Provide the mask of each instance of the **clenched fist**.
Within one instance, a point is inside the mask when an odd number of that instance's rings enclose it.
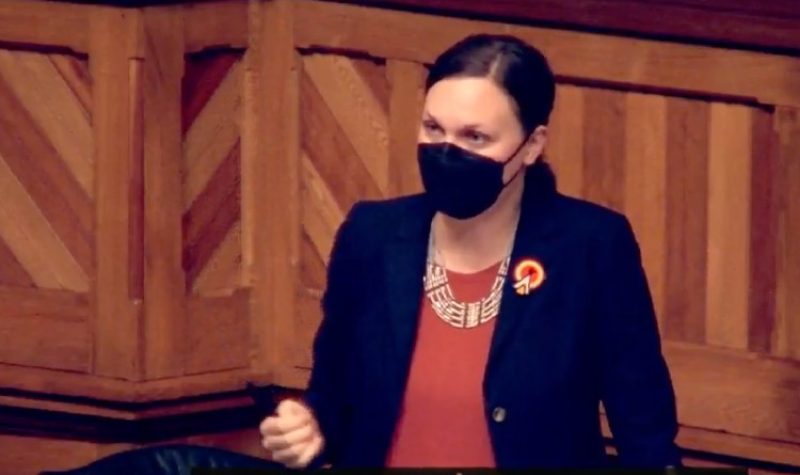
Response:
[[[296,401],[287,399],[282,401],[277,407],[276,415],[265,418],[260,425],[263,447],[271,453],[273,460],[291,468],[297,469],[306,467],[314,457],[322,451],[324,444],[324,438],[320,432],[318,424],[312,412],[304,405]]]

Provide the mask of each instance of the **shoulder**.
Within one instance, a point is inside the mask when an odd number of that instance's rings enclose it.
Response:
[[[563,224],[571,231],[589,236],[600,237],[608,235],[615,235],[630,228],[629,221],[624,214],[599,204],[580,199],[559,194],[555,200],[555,206]]]
[[[407,229],[415,229],[422,225],[428,210],[427,201],[423,194],[418,194],[381,200],[364,200],[356,202],[349,211],[337,234],[337,240],[347,241],[340,243],[361,255],[368,255],[397,234]]]
[[[416,194],[397,198],[378,200],[363,200],[354,204],[348,214],[347,219],[355,230],[362,231],[368,230],[371,235],[379,237],[384,234],[390,234],[399,227],[419,219],[425,214],[426,206],[426,201],[423,194]]]

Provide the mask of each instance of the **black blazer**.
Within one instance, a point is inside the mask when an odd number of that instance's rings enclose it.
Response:
[[[662,467],[681,464],[674,440],[677,430],[675,402],[670,376],[662,356],[654,311],[636,240],[626,217],[599,206],[560,195],[537,168],[527,173],[520,218],[511,260],[511,271],[520,259],[532,257],[544,265],[546,280],[528,296],[516,295],[509,272],[484,374],[483,394],[485,414],[498,467],[603,467],[607,464],[597,408],[603,400],[622,465],[641,467]],[[383,467],[399,414],[412,353],[421,298],[430,225],[434,212],[423,194],[384,201],[355,204],[337,233],[328,271],[328,286],[323,299],[323,319],[314,343],[314,365],[305,400],[317,416],[327,448],[314,464],[329,462],[335,467]]]

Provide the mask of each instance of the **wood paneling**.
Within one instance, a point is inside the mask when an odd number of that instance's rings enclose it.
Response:
[[[92,10],[83,6],[69,3],[19,0],[4,0],[0,5],[0,40],[10,42],[28,44],[45,45],[69,48],[77,52],[85,52],[89,50],[90,34],[87,27]]]
[[[189,3],[183,7],[185,48],[188,53],[210,48],[217,48],[246,47],[248,42],[248,0],[228,0],[223,2],[207,2]]]
[[[778,108],[775,114],[775,129],[778,135],[777,141],[778,153],[778,188],[780,195],[778,208],[777,257],[776,321],[772,337],[774,354],[798,360],[800,356],[800,273],[800,248],[797,244],[800,234],[800,109]]]
[[[144,244],[147,254],[145,261],[144,311],[145,319],[143,338],[146,342],[144,360],[145,377],[158,378],[181,375],[185,367],[186,344],[185,336],[187,327],[185,294],[186,278],[182,265],[182,203],[181,162],[177,158],[181,156],[181,80],[184,69],[183,18],[178,7],[144,9],[143,17],[143,41],[145,45],[145,58],[143,64],[143,88],[144,100],[143,113],[144,201]]]
[[[708,158],[709,104],[704,101],[670,98],[668,102],[667,137],[667,162],[666,177],[668,194],[666,244],[668,251],[665,273],[667,282],[665,312],[662,317],[664,322],[664,336],[669,339],[699,343],[705,341],[705,286],[707,259],[707,234]]]
[[[800,50],[800,15],[794,0],[771,0],[767,1],[747,0],[583,0],[576,2],[549,0],[532,2],[525,0],[502,0],[489,3],[479,0],[350,0],[349,3],[422,10],[460,16],[478,16],[498,19],[502,21],[512,17],[516,20],[565,27],[587,28],[616,33],[622,32],[671,38],[678,41],[695,40],[753,47],[770,47]]]
[[[797,422],[800,415],[800,401],[797,397],[797,388],[800,383],[800,362],[753,354],[745,351],[719,349],[703,345],[684,344],[669,342],[665,347],[665,355],[671,369],[677,395],[678,407],[681,422],[688,426],[775,441],[800,442],[800,435],[797,430]]]
[[[583,129],[584,107],[584,88],[562,84],[557,86],[556,99],[556,106],[552,112],[548,128],[548,140],[544,154],[557,176],[558,189],[563,193],[572,196],[580,196],[583,185],[583,163],[584,149],[583,134],[575,132]]]
[[[666,204],[667,194],[667,98],[662,96],[631,93],[626,95],[625,134],[625,200],[624,211],[631,223],[640,245],[643,263],[645,267],[660,327],[663,332],[663,317],[665,313],[665,302],[666,280],[665,266],[668,252],[665,242],[666,238],[667,208]]]
[[[70,292],[49,290],[22,290],[18,288],[0,287],[0,306],[2,313],[0,320],[0,340],[4,341],[0,349],[0,362],[21,365],[80,372],[88,372],[90,368],[90,355],[91,347],[89,325],[89,304],[85,294],[77,294]]]
[[[193,297],[188,300],[188,313],[191,317],[192,324],[188,328],[187,337],[188,349],[186,368],[186,374],[200,374],[209,372],[249,367],[249,349],[246,343],[249,330],[247,317],[248,309],[248,293],[240,291],[230,296],[220,297]]]
[[[291,366],[297,349],[294,331],[295,302],[293,296],[297,278],[297,264],[300,246],[300,139],[298,79],[302,66],[295,50],[292,25],[295,12],[294,3],[286,0],[262,3],[255,9],[249,62],[247,70],[252,72],[246,87],[248,107],[245,117],[251,122],[245,130],[243,149],[243,232],[247,237],[246,256],[251,277],[255,283],[251,301],[251,343],[256,350],[252,352],[251,366],[255,373],[276,382],[286,381],[283,369]],[[279,315],[283,318],[270,318]]]
[[[182,170],[183,192],[183,267],[186,273],[187,291],[195,294],[212,295],[231,292],[241,285],[241,133],[244,66],[238,53],[226,50],[187,56],[182,93],[184,134]]]
[[[143,369],[141,357],[141,314],[131,301],[143,299],[143,198],[141,189],[143,169],[141,141],[142,137],[142,85],[140,60],[133,59],[130,37],[118,33],[132,31],[136,16],[124,11],[107,8],[99,8],[93,12],[91,27],[92,38],[91,59],[95,178],[96,268],[96,283],[93,302],[93,373],[102,376],[136,380],[141,378]]]
[[[800,59],[795,57],[618,37],[587,33],[448,18],[446,22],[434,16],[302,0],[297,0],[297,20],[295,24],[297,46],[310,48],[320,47],[364,53],[377,58],[388,58],[431,63],[438,53],[468,34],[480,32],[514,34],[536,45],[548,58],[557,74],[563,77],[586,81],[600,81],[629,87],[646,88],[753,99],[769,104],[800,105]]]
[[[65,440],[55,440],[13,435],[0,435],[0,444],[5,448],[0,455],[0,463],[5,473],[21,475],[37,475],[43,470],[66,469],[81,466],[89,463],[98,458],[98,444],[90,442]]]
[[[388,111],[390,152],[389,157],[389,172],[391,178],[388,191],[391,195],[413,194],[423,191],[416,160],[417,151],[416,144],[424,100],[424,83],[427,72],[423,65],[409,61],[389,60],[386,64],[386,74],[390,87],[390,106]]]
[[[682,429],[679,439],[701,463],[724,463],[706,453],[798,465],[800,410],[796,403],[800,355],[800,252],[794,242],[800,237],[800,58],[793,56],[576,31],[401,12],[309,0],[237,1],[130,8],[10,1],[0,6],[0,174],[0,333],[16,336],[0,352],[0,385],[10,390],[60,394],[46,402],[53,411],[90,411],[118,419],[166,415],[154,402],[241,389],[248,380],[299,388],[306,385],[328,261],[337,228],[353,203],[420,191],[416,146],[426,67],[449,43],[477,31],[514,33],[544,50],[560,81],[545,154],[557,172],[561,191],[626,212],[637,234],[676,388]],[[6,393],[14,405],[39,401],[25,393]],[[563,12],[551,1],[531,10]],[[750,0],[737,12],[754,14]],[[699,3],[687,0],[680,4],[696,11]]]

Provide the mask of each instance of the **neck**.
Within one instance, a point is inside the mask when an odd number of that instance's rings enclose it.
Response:
[[[438,254],[448,269],[457,272],[472,273],[488,267],[506,257],[510,251],[519,217],[523,187],[522,175],[507,185],[494,204],[484,212],[474,218],[459,220],[440,213],[434,217],[432,230]]]

